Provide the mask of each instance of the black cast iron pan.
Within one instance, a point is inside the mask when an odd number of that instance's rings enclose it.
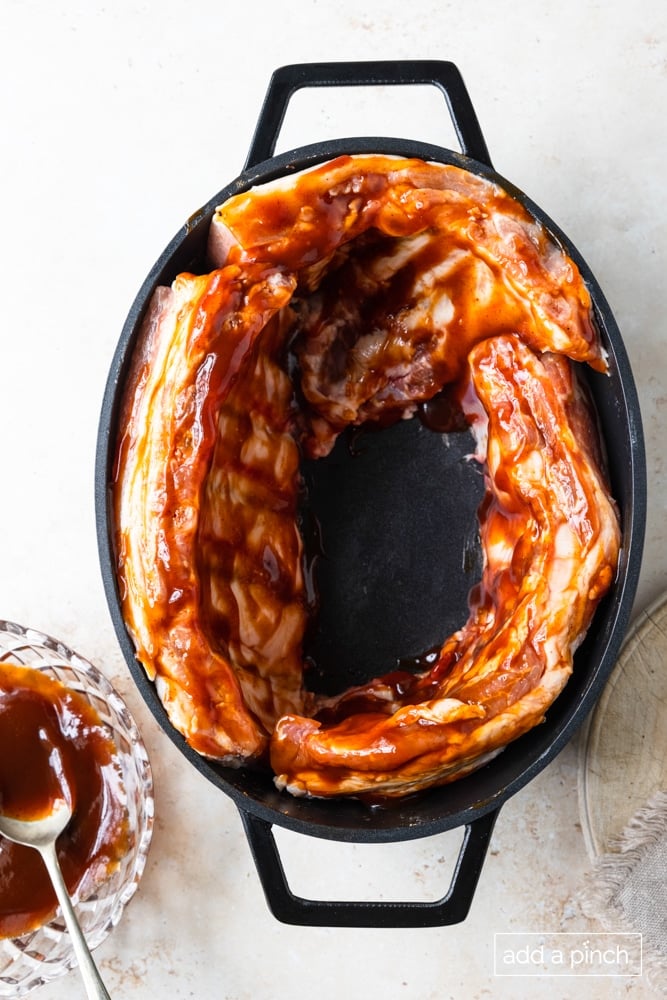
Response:
[[[196,768],[237,803],[270,908],[279,920],[298,924],[352,926],[431,926],[458,923],[468,914],[499,807],[544,768],[568,742],[598,698],[617,657],[629,617],[639,575],[646,509],[645,462],[639,406],[630,366],[617,325],[593,275],[572,243],[534,203],[494,171],[476,117],[457,67],[447,62],[412,61],[294,65],[279,69],[273,74],[243,173],[192,216],[167,247],[144,282],[129,313],[111,367],[101,413],[96,470],[96,512],[102,574],[114,626],[131,674],[157,721]],[[573,676],[542,724],[515,742],[479,771],[450,785],[374,810],[359,802],[298,799],[277,791],[266,772],[224,768],[195,754],[172,727],[152,685],[138,662],[120,610],[111,533],[110,488],[121,396],[141,320],[155,287],[172,281],[179,272],[206,270],[205,251],[208,229],[215,207],[236,193],[346,153],[387,153],[457,165],[501,184],[537,218],[577,263],[590,290],[595,314],[609,358],[609,375],[584,372],[597,407],[608,453],[612,488],[622,514],[623,545],[617,580],[596,614],[587,638],[577,652]],[[323,532],[325,556],[318,559],[323,613],[310,642],[315,663],[314,682],[331,691],[385,672],[397,656],[415,660],[466,621],[466,594],[480,573],[475,519],[481,492],[480,476],[464,458],[473,444],[465,432],[449,434],[446,448],[441,437],[413,419],[381,433],[361,432],[353,442],[342,440],[329,458],[303,468],[310,487],[313,519]],[[464,826],[464,837],[448,893],[436,902],[319,901],[296,896],[288,886],[272,831],[273,824],[304,834],[341,841],[376,843],[425,837]],[[381,137],[346,138],[305,146],[276,156],[272,155],[290,97],[300,87],[381,85],[432,84],[444,95],[463,153],[411,140]]]

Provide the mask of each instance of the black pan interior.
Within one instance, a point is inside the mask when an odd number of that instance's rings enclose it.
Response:
[[[407,141],[386,139],[345,139],[288,152],[252,169],[213,198],[174,238],[146,279],[128,316],[110,373],[100,421],[96,477],[98,537],[103,576],[111,614],[129,669],[153,714],[179,748],[205,776],[234,799],[239,807],[265,820],[310,834],[342,840],[386,841],[421,837],[466,823],[500,805],[542,769],[560,751],[593,706],[613,666],[628,621],[639,572],[646,505],[643,442],[638,403],[628,360],[615,321],[591,272],[561,231],[528,199],[490,169],[448,150]],[[118,428],[118,411],[125,375],[142,317],[155,286],[169,283],[181,270],[203,271],[208,228],[215,206],[240,190],[344,153],[379,151],[455,164],[497,180],[538,218],[578,264],[591,291],[595,314],[609,358],[609,375],[583,371],[595,400],[608,453],[612,490],[620,506],[624,541],[617,581],[599,609],[586,639],[576,655],[574,675],[542,724],[513,744],[478,772],[453,784],[374,810],[359,802],[296,799],[275,789],[271,775],[261,770],[224,768],[195,754],[170,724],[154,688],[137,662],[120,611],[110,531],[109,487]],[[416,417],[380,431],[364,430],[342,436],[329,458],[302,466],[307,489],[302,525],[310,557],[318,576],[320,611],[307,638],[308,682],[312,688],[332,693],[401,665],[409,669],[423,663],[430,650],[466,621],[468,591],[480,575],[480,558],[476,519],[483,481],[478,464],[468,459],[475,446],[469,431],[434,432]]]
[[[369,428],[344,433],[328,457],[302,464],[307,496],[303,519],[308,568],[316,580],[317,608],[305,645],[307,687],[319,693],[334,694],[394,669],[410,670],[424,667],[450,634],[463,625],[467,617],[468,593],[481,576],[481,557],[476,510],[484,492],[481,465],[471,459],[475,444],[470,432],[437,433],[416,416],[381,430]]]

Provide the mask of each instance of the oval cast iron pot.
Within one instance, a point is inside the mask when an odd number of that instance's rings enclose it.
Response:
[[[280,920],[292,924],[381,927],[436,926],[464,921],[471,903],[500,806],[534,777],[561,751],[594,705],[614,665],[627,626],[639,576],[646,511],[645,459],[639,405],[630,366],[617,325],[592,273],[570,241],[534,203],[494,171],[480,127],[459,71],[452,63],[435,61],[298,64],[278,69],[272,77],[243,172],[189,219],[168,245],[145,280],[129,312],[111,367],[101,412],[96,463],[96,511],[100,562],[107,599],[119,642],[133,678],[152,713],[185,757],[238,806],[270,910]],[[277,791],[269,775],[249,769],[227,769],[197,755],[171,725],[153,686],[138,661],[121,613],[111,535],[110,482],[118,425],[119,406],[129,362],[145,310],[156,286],[170,283],[181,270],[202,270],[209,226],[216,206],[239,192],[344,154],[383,153],[453,164],[498,183],[524,205],[576,262],[590,291],[595,315],[609,359],[609,375],[585,372],[598,412],[609,459],[612,490],[621,510],[623,543],[617,580],[597,612],[587,638],[576,654],[574,674],[542,724],[509,746],[481,770],[447,786],[375,810],[353,800],[298,799]],[[447,894],[435,902],[345,901],[311,900],[294,894],[289,887],[272,830],[273,824],[304,834],[337,841],[376,843],[427,837],[456,827],[464,827],[462,844]],[[305,146],[274,156],[275,145],[291,95],[302,87],[384,85],[433,84],[444,95],[463,153],[411,140],[384,137],[344,138]],[[461,567],[461,540],[467,528],[459,526],[454,546],[449,539],[450,525],[435,538],[426,508],[417,514],[416,532],[424,531],[424,550],[439,552],[446,580]],[[446,517],[474,520],[479,497],[457,496]],[[388,513],[387,530],[404,518],[405,497],[398,499],[395,510]],[[399,494],[402,472],[399,458],[394,462],[393,481]],[[358,489],[365,500],[363,475]]]

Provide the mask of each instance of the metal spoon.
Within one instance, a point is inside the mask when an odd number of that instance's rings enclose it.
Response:
[[[20,820],[0,813],[0,834],[17,843],[34,848],[40,852],[55,890],[69,932],[88,997],[92,1000],[111,1000],[100,976],[79,924],[61,871],[56,852],[56,841],[71,819],[72,811],[70,804],[64,799],[59,799],[54,802],[52,811],[45,817],[35,820]]]

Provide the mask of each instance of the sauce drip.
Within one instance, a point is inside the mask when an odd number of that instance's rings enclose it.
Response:
[[[48,814],[56,800],[67,797],[73,806],[72,819],[58,841],[58,856],[68,890],[73,893],[88,873],[96,884],[103,879],[127,851],[128,833],[121,778],[114,745],[93,708],[82,696],[38,670],[4,662],[0,666],[0,810],[20,820],[36,820]],[[15,844],[0,835],[0,937],[17,937],[47,922],[56,911],[57,901],[41,857],[35,849]]]

